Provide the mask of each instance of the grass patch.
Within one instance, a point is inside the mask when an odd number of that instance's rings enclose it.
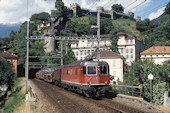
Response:
[[[120,28],[120,27],[126,31],[129,35],[132,35],[139,36],[139,32],[140,33],[136,28],[136,22],[129,19],[125,19],[121,18],[120,19],[114,20],[112,22],[115,28]]]
[[[25,97],[25,94],[21,92],[21,90],[23,86],[20,86],[20,85],[23,80],[22,79],[24,78],[17,78],[17,79],[11,92],[8,93],[8,95],[7,100],[4,106],[4,110],[3,113],[12,113],[16,107],[20,105],[23,101]]]

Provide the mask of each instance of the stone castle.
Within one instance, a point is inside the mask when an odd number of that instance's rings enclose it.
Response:
[[[97,15],[98,10],[100,12],[100,16],[102,17],[111,18],[113,20],[115,20],[121,17],[125,18],[126,19],[130,18],[131,17],[135,18],[134,17],[134,13],[132,12],[127,13],[129,14],[120,13],[113,10],[104,10],[104,8],[102,7],[98,7],[97,6],[96,11],[88,9],[82,8],[81,8],[79,4],[76,3],[70,4],[70,8],[67,8],[67,15],[71,14],[78,17],[88,14],[91,15]]]

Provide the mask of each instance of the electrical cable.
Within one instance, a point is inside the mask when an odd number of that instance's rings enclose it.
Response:
[[[145,2],[148,0],[146,0],[142,2],[136,6],[126,12],[126,13],[130,11],[139,6]]]
[[[98,0],[94,0],[96,1],[87,9],[91,9],[92,7],[92,6],[96,5],[97,1]]]
[[[167,5],[167,1],[166,3],[160,5],[146,12],[140,15],[145,17],[145,15],[152,11],[153,11],[161,7],[161,8]]]
[[[136,0],[135,1],[126,6],[125,7],[124,9],[128,8],[128,7],[138,1]]]

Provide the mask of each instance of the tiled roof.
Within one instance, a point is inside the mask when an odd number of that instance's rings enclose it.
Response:
[[[104,34],[100,35],[100,38],[110,38],[112,36],[109,34]],[[90,37],[97,38],[97,35],[91,35],[89,36],[85,35],[81,37]]]
[[[118,32],[117,35],[119,36],[126,35],[124,32]]]
[[[11,53],[5,52],[1,52],[0,54],[0,58],[9,59],[17,59],[17,57],[13,55],[9,54]]]
[[[150,54],[148,55],[157,54],[170,54],[170,46],[154,46],[150,48],[142,52],[141,51],[141,55],[147,55]]]
[[[111,35],[109,34],[102,34],[101,36],[100,34],[101,41],[110,40],[112,39],[110,39]],[[97,35],[91,35],[89,36],[85,35],[81,36],[84,37],[88,37],[97,38]],[[72,44],[75,44],[79,42],[80,41],[73,41]],[[88,41],[91,42],[91,41],[92,40]]]
[[[111,51],[100,51],[100,58],[118,58],[125,59],[123,56]],[[95,53],[93,57],[93,58],[97,58],[97,53]]]
[[[125,38],[126,39],[135,39],[136,37],[130,35]]]

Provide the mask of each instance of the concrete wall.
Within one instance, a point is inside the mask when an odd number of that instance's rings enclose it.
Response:
[[[51,37],[52,38],[46,38],[45,41],[46,45],[44,47],[44,51],[47,53],[54,51],[56,46],[55,43],[55,39]]]
[[[164,106],[169,106],[170,104],[170,98],[169,93],[170,92],[166,91],[164,93]]]

